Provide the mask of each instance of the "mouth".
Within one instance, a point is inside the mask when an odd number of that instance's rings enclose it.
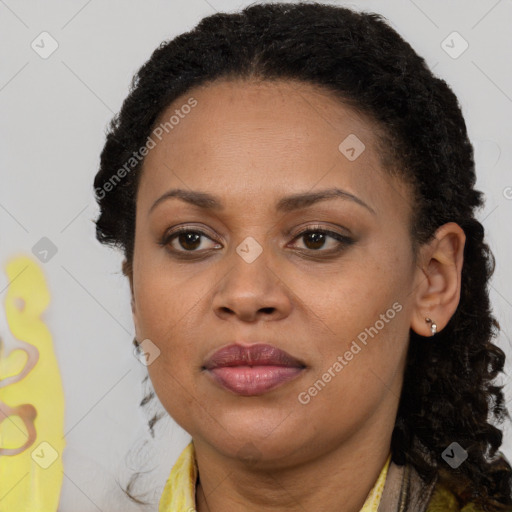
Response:
[[[203,368],[216,384],[236,394],[244,396],[252,396],[261,395],[283,385],[299,376],[305,370],[306,365],[286,352],[274,346],[266,344],[255,344],[248,346],[243,346],[239,344],[232,344],[217,351],[206,361]]]

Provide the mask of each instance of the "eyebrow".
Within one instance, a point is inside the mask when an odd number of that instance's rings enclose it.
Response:
[[[332,188],[313,192],[306,192],[294,194],[281,198],[276,205],[276,212],[280,212],[285,213],[308,207],[318,202],[335,198],[352,201],[362,206],[375,215],[376,211],[358,197],[348,192],[338,188]],[[203,209],[219,211],[224,209],[221,201],[218,197],[205,192],[185,190],[183,189],[171,189],[156,200],[148,211],[148,215],[162,202],[172,198],[176,198]]]

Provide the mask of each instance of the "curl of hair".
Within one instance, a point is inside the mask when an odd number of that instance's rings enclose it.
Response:
[[[473,152],[458,99],[444,80],[434,76],[422,58],[376,13],[359,13],[344,7],[305,2],[254,4],[235,14],[218,13],[204,18],[194,29],[160,45],[134,77],[128,97],[110,124],[94,184],[101,213],[95,224],[98,241],[122,249],[126,258],[125,273],[131,272],[134,244],[136,197],[142,161],[107,193],[104,186],[147,140],[165,108],[195,87],[221,79],[270,81],[282,79],[316,86],[331,93],[373,122],[378,132],[384,169],[413,185],[415,207],[410,232],[415,251],[434,236],[436,228],[447,222],[457,222],[466,234],[460,303],[446,328],[428,341],[411,330],[403,388],[391,444],[392,458],[396,464],[412,463],[426,483],[436,475],[456,494],[461,506],[471,502],[487,511],[511,510],[512,468],[501,452],[502,432],[487,420],[509,418],[501,387],[492,383],[504,367],[505,353],[491,341],[500,329],[490,309],[488,286],[494,267],[494,257],[484,241],[484,230],[474,214],[483,204],[482,193],[474,189],[476,179]],[[467,460],[454,470],[445,463],[441,455],[454,440],[468,452]]]

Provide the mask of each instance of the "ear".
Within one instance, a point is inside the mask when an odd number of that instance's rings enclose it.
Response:
[[[429,318],[437,325],[437,332],[441,331],[446,325],[455,312],[459,303],[461,287],[461,276],[466,235],[458,224],[450,222],[437,229],[434,240],[423,246],[420,251],[416,276],[415,299],[415,305],[411,321],[411,328],[419,335],[428,337],[432,335],[430,324],[424,319]]]

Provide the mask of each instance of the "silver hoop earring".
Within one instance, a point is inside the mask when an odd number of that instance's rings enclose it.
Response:
[[[437,332],[437,327],[436,323],[435,323],[429,318],[425,318],[425,321],[430,324],[431,328],[431,335],[434,336]]]

